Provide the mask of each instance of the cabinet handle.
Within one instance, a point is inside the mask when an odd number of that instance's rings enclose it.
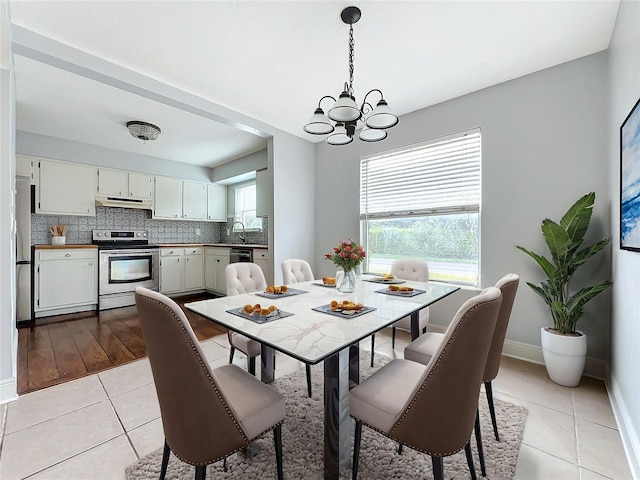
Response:
[[[64,257],[69,257],[72,255],[68,253],[64,255],[66,256]]]

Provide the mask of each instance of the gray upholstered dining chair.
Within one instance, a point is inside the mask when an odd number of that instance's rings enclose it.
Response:
[[[290,285],[296,283],[310,281],[314,280],[314,276],[309,263],[301,259],[289,259],[282,261],[281,266],[284,285]],[[307,384],[308,398],[312,397],[311,372],[309,363],[305,365]]]
[[[266,290],[267,284],[263,272],[259,265],[250,262],[230,263],[225,269],[226,292],[228,296]],[[255,360],[257,356],[261,354],[261,346],[259,342],[249,338],[244,335],[228,330],[228,336],[231,349],[230,350],[229,363],[232,364],[234,355],[236,349],[244,353],[247,357],[248,371],[255,376]],[[307,384],[309,397],[311,397],[311,387],[310,368],[307,364]]]
[[[234,365],[227,365],[214,369],[210,367],[197,339],[184,313],[174,301],[159,293],[139,286],[135,292],[137,310],[152,371],[160,408],[165,439],[160,478],[164,480],[171,450],[181,460],[196,467],[195,480],[205,480],[207,465],[222,460],[233,453],[248,446],[253,440],[273,429],[275,446],[278,479],[283,479],[281,425],[285,417],[285,401],[282,395]]]
[[[504,342],[509,321],[519,282],[519,276],[511,273],[501,278],[494,286],[502,292],[502,302],[483,375],[482,381],[484,385],[495,437],[499,442],[499,436],[493,398],[492,387],[491,383],[498,375]],[[414,341],[404,349],[404,358],[427,365],[444,339],[444,334],[430,332]],[[479,420],[478,418],[475,429],[483,477],[485,473],[484,459]]]
[[[391,268],[391,273],[395,278],[404,280],[428,282],[429,276],[428,266],[427,262],[419,260],[403,259],[393,261]],[[395,346],[396,328],[411,331],[411,318],[408,316],[399,320],[392,325],[392,350]],[[422,333],[426,333],[426,328],[429,321],[429,308],[427,307],[419,311],[419,329]],[[375,333],[371,337],[371,366],[373,368],[375,343]]]
[[[310,281],[314,280],[314,276],[309,263],[301,259],[288,259],[282,261],[281,266],[283,278],[283,283],[286,285],[290,285],[296,283]]]
[[[464,449],[471,474],[475,480],[475,471],[471,454],[470,437],[474,427],[481,381],[501,302],[501,291],[494,287],[490,287],[478,295],[466,301],[457,312],[448,328],[440,345],[431,361],[426,365],[402,359],[394,359],[350,391],[350,414],[356,421],[353,458],[352,479],[357,478],[362,428],[365,425],[394,440],[413,449],[431,455],[434,477],[438,480],[443,478],[443,458]]]

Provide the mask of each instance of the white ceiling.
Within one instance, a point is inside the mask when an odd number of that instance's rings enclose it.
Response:
[[[369,89],[381,88],[390,107],[400,115],[608,48],[618,9],[619,1],[357,1],[112,1],[10,1],[10,16],[13,23],[211,101],[313,142],[323,139],[305,134],[302,129],[323,95],[337,96],[348,79],[347,52],[348,28],[338,15],[345,6],[356,5],[362,9],[362,19],[354,25],[355,51],[354,90],[359,103]],[[264,148],[265,140],[174,108],[16,56],[17,129],[195,164],[210,166]],[[128,135],[124,122],[135,119],[157,124],[164,130],[157,141],[144,143]]]

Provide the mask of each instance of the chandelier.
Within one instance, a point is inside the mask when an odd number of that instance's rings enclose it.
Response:
[[[358,121],[362,121],[364,125],[358,137],[365,142],[375,142],[387,138],[387,129],[398,123],[398,117],[392,112],[379,89],[372,89],[366,94],[360,107],[356,103],[353,88],[354,64],[354,49],[353,26],[361,17],[361,10],[353,5],[344,9],[341,13],[341,18],[343,22],[349,25],[349,83],[345,82],[343,91],[337,100],[333,97],[328,95],[324,96],[319,100],[317,108],[307,124],[303,128],[305,132],[316,135],[328,135],[326,142],[332,145],[344,145],[352,143]],[[374,92],[381,96],[375,108],[366,100]],[[325,116],[321,103],[327,99],[331,99],[334,103]]]
[[[130,121],[126,124],[130,133],[133,137],[144,141],[153,140],[157,139],[157,138],[161,132],[160,128],[152,124],[146,122],[138,121]]]

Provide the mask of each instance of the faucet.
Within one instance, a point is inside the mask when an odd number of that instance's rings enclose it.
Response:
[[[242,227],[242,235],[239,235],[239,237],[241,241],[242,245],[246,243],[245,231],[245,227],[242,221],[234,221],[231,227],[233,230],[233,226],[236,224],[240,224]]]

